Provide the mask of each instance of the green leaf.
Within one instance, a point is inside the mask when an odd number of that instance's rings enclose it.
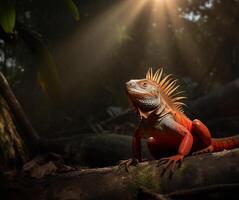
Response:
[[[79,21],[80,17],[79,11],[76,5],[73,1],[74,0],[64,0],[65,3],[68,9],[72,14],[75,19],[75,20]]]
[[[39,49],[38,50],[37,61],[38,59],[37,68],[37,78],[38,82],[42,89],[48,97],[55,101],[59,101],[60,99],[60,82],[56,65],[52,56],[48,49],[43,42],[37,44]]]
[[[25,27],[21,23],[20,26],[18,24],[17,28],[20,36],[28,46],[33,54],[34,57],[36,61],[37,73],[37,80],[43,91],[50,99],[58,103],[61,99],[60,90],[60,81],[56,65],[52,56],[49,50],[46,46],[41,36],[37,33]]]
[[[16,20],[16,12],[14,4],[10,1],[4,0],[6,1],[0,1],[0,24],[5,32],[8,33],[12,33],[14,29]]]

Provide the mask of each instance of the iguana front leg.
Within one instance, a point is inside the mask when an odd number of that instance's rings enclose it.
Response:
[[[142,138],[141,130],[141,126],[142,122],[140,122],[140,124],[135,131],[135,132],[132,139],[132,146],[133,158],[132,158],[125,160],[120,161],[119,166],[119,168],[125,168],[126,171],[128,171],[128,167],[131,166],[135,166],[140,162],[142,161],[141,144],[141,136]]]
[[[193,143],[193,137],[191,133],[183,126],[175,121],[172,117],[167,117],[160,122],[163,124],[158,124],[167,132],[174,132],[182,136],[182,140],[179,146],[178,150],[178,154],[176,155],[160,159],[158,163],[160,165],[164,164],[164,168],[162,172],[162,176],[166,171],[168,168],[169,172],[170,177],[171,176],[175,170],[178,164],[182,161],[184,157],[190,153]]]

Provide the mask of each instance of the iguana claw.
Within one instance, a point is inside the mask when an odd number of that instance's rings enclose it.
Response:
[[[129,172],[129,171],[128,167],[133,166],[137,166],[139,162],[137,159],[131,158],[132,159],[122,160],[120,161],[118,167],[119,170],[123,168],[125,168],[125,171],[128,172]]]
[[[213,152],[213,146],[211,145],[203,149],[192,153],[192,155],[200,155],[201,154]]]
[[[177,155],[165,158],[163,158],[158,161],[158,165],[156,166],[160,167],[158,166],[163,166],[162,173],[161,171],[161,176],[163,176],[168,169],[169,173],[169,177],[171,178],[173,174],[178,167],[180,167],[181,161],[183,160],[184,156],[179,154]]]

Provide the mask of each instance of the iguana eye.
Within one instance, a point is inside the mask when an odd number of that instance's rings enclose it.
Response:
[[[147,82],[145,82],[141,85],[143,85],[143,87],[147,87],[148,83],[147,85]]]

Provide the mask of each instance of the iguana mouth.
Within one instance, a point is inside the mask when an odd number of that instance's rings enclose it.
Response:
[[[143,98],[141,97],[153,96],[154,96],[154,95],[146,91],[137,91],[131,88],[130,89],[126,87],[126,92],[128,96],[132,96],[136,98],[138,97]]]

